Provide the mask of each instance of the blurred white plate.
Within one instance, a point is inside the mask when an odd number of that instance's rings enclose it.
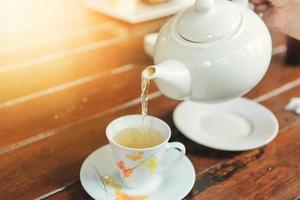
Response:
[[[216,149],[231,151],[239,151],[248,150],[260,147],[267,144],[273,140],[277,135],[279,126],[276,118],[272,112],[262,105],[254,101],[244,98],[238,98],[227,102],[218,104],[204,104],[188,101],[183,102],[176,107],[173,115],[173,119],[176,126],[186,137],[202,145]]]
[[[172,0],[166,3],[154,5],[141,4],[133,5],[127,0],[127,2],[123,0],[126,3],[112,3],[115,2],[121,2],[120,0],[116,1],[117,0],[84,0],[85,5],[90,8],[105,14],[130,23],[138,23],[154,19],[171,15],[177,13],[177,12],[190,6],[194,3],[194,0]]]

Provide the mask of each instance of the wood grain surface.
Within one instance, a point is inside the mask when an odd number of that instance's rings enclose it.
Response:
[[[82,163],[89,154],[107,143],[104,132],[105,128],[110,121],[119,116],[140,112],[140,74],[143,68],[154,62],[143,52],[143,38],[146,34],[158,31],[167,18],[160,19],[134,25],[128,24],[87,9],[80,0],[46,0],[42,2],[37,0],[28,0],[24,6],[18,6],[5,1],[0,1],[0,8],[4,9],[0,23],[0,116],[0,200],[52,199],[91,199],[81,186],[79,178],[79,171]],[[172,121],[172,112],[179,102],[166,98],[152,85],[150,91],[149,114],[164,119],[172,128],[172,141],[180,141],[186,145],[187,155],[194,165],[196,172],[196,181],[192,190],[184,199],[243,199],[271,199],[286,200],[299,199],[300,193],[300,118],[294,114],[283,110],[290,98],[300,94],[300,67],[290,66],[284,64],[285,36],[273,33],[274,56],[267,74],[254,90],[246,95],[269,108],[278,118],[280,125],[279,135],[272,143],[254,150],[242,152],[228,152],[211,149],[195,143],[183,136],[176,128]],[[15,17],[23,13],[24,17],[14,19],[13,24],[9,16],[10,12],[17,13]],[[17,24],[18,19],[25,20]]]

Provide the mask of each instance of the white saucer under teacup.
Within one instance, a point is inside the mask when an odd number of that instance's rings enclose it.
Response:
[[[227,102],[216,104],[205,104],[188,101],[183,102],[177,106],[173,115],[173,119],[176,126],[185,136],[199,144],[216,149],[231,151],[239,151],[248,150],[260,147],[267,144],[273,140],[277,134],[279,126],[276,118],[272,112],[262,105],[261,105],[254,101],[244,98],[238,98]]]
[[[84,162],[80,171],[80,179],[82,185],[88,194],[95,199],[100,200],[114,200],[123,196],[123,199],[137,199],[142,200],[143,198],[149,200],[167,200],[165,199],[180,200],[186,196],[192,188],[195,181],[195,173],[194,168],[190,160],[185,156],[172,170],[157,175],[153,181],[148,186],[141,189],[132,189],[122,184],[116,172],[117,168],[112,156],[112,153],[109,144],[100,148],[90,155]],[[171,160],[178,156],[179,152],[171,148],[170,151],[166,152],[164,156]],[[104,178],[110,180],[112,184],[104,186],[99,176],[101,175]],[[114,188],[117,186],[117,190]]]

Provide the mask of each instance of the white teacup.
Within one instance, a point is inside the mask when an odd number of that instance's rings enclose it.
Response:
[[[152,181],[156,174],[168,170],[182,160],[185,154],[185,147],[182,143],[176,142],[168,143],[171,135],[171,131],[169,126],[163,121],[157,118],[148,115],[144,122],[146,126],[159,132],[164,139],[162,143],[156,146],[148,148],[141,149],[131,148],[125,147],[120,145],[114,141],[114,136],[121,131],[128,128],[140,128],[142,121],[142,115],[127,115],[114,120],[107,126],[106,131],[106,135],[109,141],[112,152],[117,165],[119,175],[123,183],[128,186],[132,188],[141,188],[145,186]],[[179,150],[180,154],[173,160],[169,162],[164,162],[163,156],[165,152],[172,148]]]

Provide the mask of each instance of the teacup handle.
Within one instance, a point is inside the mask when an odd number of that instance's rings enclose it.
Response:
[[[163,172],[169,170],[183,159],[185,155],[186,151],[185,147],[182,143],[178,142],[171,142],[173,143],[168,143],[166,148],[165,151],[166,152],[171,149],[175,149],[181,152],[180,153],[174,160],[173,160],[167,163],[163,163],[159,165],[159,172]]]

